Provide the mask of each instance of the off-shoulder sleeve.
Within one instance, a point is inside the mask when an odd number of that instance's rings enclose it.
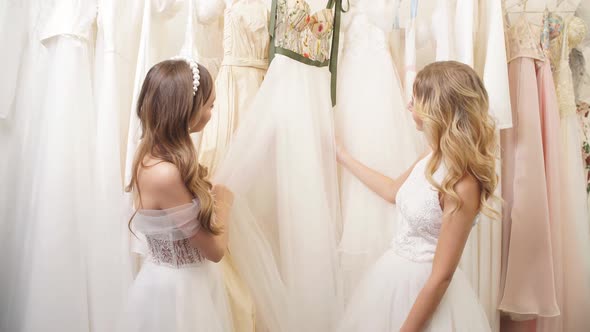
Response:
[[[136,230],[147,236],[155,238],[164,238],[175,241],[192,237],[198,232],[200,224],[198,218],[200,206],[197,200],[193,200],[193,202],[169,209],[161,210],[139,210],[134,218],[133,222]]]

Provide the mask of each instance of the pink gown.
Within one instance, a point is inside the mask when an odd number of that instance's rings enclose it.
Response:
[[[507,313],[523,318],[539,316],[552,317],[560,314],[557,303],[554,274],[554,262],[552,248],[552,226],[559,214],[559,112],[549,64],[538,42],[540,34],[523,17],[508,30],[509,54],[509,76],[511,95],[513,128],[501,132],[502,152],[502,194],[505,201],[503,216],[502,270],[500,292],[501,301],[499,309]]]

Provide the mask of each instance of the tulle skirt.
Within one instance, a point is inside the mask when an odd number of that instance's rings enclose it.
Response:
[[[393,250],[388,250],[376,263],[364,277],[351,299],[338,329],[339,332],[358,332],[362,331],[381,332],[399,331],[410,311],[419,293],[429,277],[432,267],[432,262],[417,263],[397,255]],[[490,327],[486,316],[463,272],[458,268],[451,283],[438,307],[424,331],[438,331],[473,332],[490,331]]]
[[[222,277],[219,267],[209,261],[197,266],[175,268],[159,265],[148,260],[142,267],[129,292],[128,303],[121,319],[120,332],[199,332],[225,332],[232,331],[231,313],[228,305]]]
[[[278,54],[270,65],[265,79],[246,116],[236,132],[225,159],[221,162],[213,182],[225,184],[236,194],[244,198],[246,204],[233,208],[232,215],[254,220],[268,241],[275,259],[265,263],[269,269],[277,268],[286,288],[289,317],[293,331],[332,331],[341,306],[339,265],[336,249],[340,223],[332,109],[330,95],[330,75],[328,69],[309,66]],[[257,302],[257,314],[264,314],[258,310],[268,306]]]

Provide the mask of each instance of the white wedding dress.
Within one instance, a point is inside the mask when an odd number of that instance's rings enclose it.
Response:
[[[201,207],[197,199],[191,203],[164,210],[139,210],[133,220],[135,229],[145,235],[149,254],[129,292],[129,301],[123,314],[120,328],[121,332],[160,332],[164,331],[175,332],[225,332],[232,331],[232,323],[221,272],[217,265],[205,259],[198,250],[189,243],[189,239],[200,231],[200,224],[197,218]]]
[[[260,227],[271,244],[274,260],[266,262],[268,269],[277,266],[286,288],[288,318],[284,323],[290,331],[333,331],[342,305],[340,290],[340,274],[337,250],[340,221],[336,159],[334,147],[333,117],[330,90],[330,73],[327,67],[331,53],[333,17],[339,12],[327,9],[325,0],[298,1],[274,0],[271,13],[271,48],[276,52],[264,80],[248,111],[236,132],[225,158],[219,166],[213,182],[227,185],[236,195],[245,198],[247,205],[234,207],[231,215],[250,218]],[[266,307],[257,302],[257,316]],[[230,240],[230,249],[233,256],[237,251],[232,249],[235,238]],[[238,268],[241,260],[235,257]],[[338,0],[335,7],[341,6]],[[252,290],[253,298],[257,292]]]
[[[364,277],[351,299],[339,327],[338,332],[359,332],[363,331],[380,332],[399,331],[420,292],[429,278],[440,232],[443,212],[441,208],[438,193],[426,179],[425,172],[429,156],[416,164],[415,168],[399,190],[396,200],[401,215],[400,226],[390,249],[383,255]],[[491,330],[485,313],[463,271],[458,268],[455,272],[452,280],[441,301],[423,331],[427,332],[442,331],[467,332],[483,332]],[[440,183],[445,177],[445,168],[443,164],[433,175],[433,179]]]
[[[9,187],[15,184],[14,201],[7,209],[2,218],[9,228],[3,229],[2,250],[4,269],[12,275],[2,287],[10,287],[2,298],[1,331],[90,331],[94,300],[89,295],[89,273],[96,272],[95,277],[100,278],[102,271],[88,271],[88,239],[94,220],[96,178],[94,174],[95,112],[93,103],[92,80],[93,46],[92,27],[96,20],[97,10],[95,1],[68,0],[56,2],[30,2],[33,7],[30,40],[19,76],[22,83],[16,90],[15,129],[15,143],[19,143],[10,154],[10,160],[18,167],[11,170],[13,179],[6,183]]]
[[[403,97],[401,85],[392,60],[388,38],[394,23],[394,0],[356,0],[351,2],[351,8],[344,17],[343,48],[339,64],[338,101],[335,114],[336,132],[343,145],[354,157],[370,167],[392,178],[397,177],[416,161],[420,153],[420,139]],[[340,186],[343,226],[343,234],[339,247],[344,275],[344,293],[347,297],[354,289],[359,279],[386,248],[393,234],[397,211],[393,206],[374,193],[348,171],[341,171]]]

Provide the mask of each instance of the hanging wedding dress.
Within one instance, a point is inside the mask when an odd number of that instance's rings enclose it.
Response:
[[[217,97],[211,119],[204,130],[201,141],[199,162],[209,169],[209,173],[213,175],[219,163],[223,158],[233,135],[247,111],[262,82],[268,66],[268,53],[269,37],[268,32],[269,10],[266,2],[259,0],[232,1],[224,14],[224,36],[223,40],[224,56],[216,82],[216,93]],[[247,289],[237,272],[230,253],[226,253],[222,263],[224,278],[231,305],[235,331],[254,331],[255,309]]]
[[[27,25],[28,21],[29,5],[27,1],[6,0],[0,4],[0,45],[10,45],[10,51],[0,52],[0,64],[3,75],[0,81],[0,120],[9,117],[14,104],[15,95],[17,87],[17,80],[23,52],[26,44],[28,28]]]
[[[554,253],[562,262],[562,271],[558,271],[557,300],[562,314],[554,318],[540,319],[537,326],[537,331],[585,331],[590,325],[590,317],[586,309],[590,306],[590,226],[588,222],[588,210],[585,187],[585,180],[582,157],[579,149],[580,135],[580,124],[577,119],[572,74],[569,65],[569,55],[571,48],[581,41],[587,33],[587,29],[583,21],[576,16],[564,22],[563,29],[557,38],[551,41],[551,59],[554,66],[553,76],[558,97],[561,122],[561,159],[562,163],[561,190],[561,242],[562,246],[559,251]]]
[[[89,331],[90,302],[88,296],[88,283],[87,256],[89,224],[95,222],[94,207],[95,180],[93,163],[94,129],[94,110],[91,79],[93,50],[92,27],[96,18],[96,3],[92,1],[65,0],[54,3],[45,2],[37,13],[48,16],[41,29],[33,28],[33,43],[42,43],[46,51],[45,76],[33,62],[32,69],[37,76],[21,73],[23,79],[33,78],[17,95],[17,113],[24,113],[22,152],[24,157],[19,165],[25,173],[17,173],[13,176],[30,178],[31,182],[24,180],[18,185],[16,195],[26,203],[16,203],[16,219],[9,219],[11,223],[19,224],[10,235],[9,254],[17,253],[20,264],[10,267],[18,280],[10,285],[15,295],[9,299],[11,306],[7,308],[9,331]],[[29,51],[41,50],[34,45]],[[37,105],[31,98],[41,100]],[[38,94],[36,87],[40,88],[43,93]],[[20,242],[20,248],[11,245]],[[28,59],[22,64],[29,64]],[[41,51],[36,56],[45,53]]]
[[[241,122],[226,156],[216,172],[214,182],[227,185],[237,196],[245,199],[247,205],[233,207],[232,215],[252,218],[265,233],[273,249],[274,260],[266,263],[267,267],[276,263],[286,287],[288,319],[291,331],[333,331],[342,306],[340,291],[340,274],[337,252],[337,242],[340,224],[332,110],[332,101],[330,97],[330,71],[335,79],[335,64],[338,46],[337,40],[341,6],[340,0],[326,2],[321,0],[305,1],[274,0],[272,4],[270,29],[271,35],[271,54],[276,54],[246,117]],[[230,250],[236,254],[232,246],[235,239],[230,239]],[[247,264],[236,257],[236,265]],[[266,309],[257,304],[257,311]]]
[[[128,109],[129,96],[122,95],[133,78],[124,76],[129,72],[129,66],[122,54],[117,34],[131,29],[127,20],[124,25],[118,19],[126,14],[125,2],[113,0],[98,0],[98,9],[94,75],[94,103],[96,111],[96,151],[94,164],[96,181],[95,198],[95,222],[89,224],[88,252],[87,256],[88,278],[88,293],[91,303],[90,307],[91,327],[92,331],[114,331],[117,318],[126,299],[127,291],[132,279],[131,258],[129,254],[127,224],[121,221],[126,217],[124,194],[122,185],[120,129],[120,113]]]
[[[6,110],[10,116],[5,119],[0,119],[0,152],[9,162],[0,163],[0,232],[0,258],[4,267],[0,270],[0,331],[22,331],[26,317],[27,289],[32,267],[32,245],[25,245],[30,237],[30,232],[34,225],[31,221],[35,206],[32,196],[33,179],[32,175],[40,166],[36,162],[40,152],[39,142],[40,128],[43,124],[39,120],[42,115],[41,107],[47,86],[47,60],[48,50],[39,42],[55,1],[39,1],[29,1],[29,10],[23,19],[26,41],[18,73],[18,80],[9,83],[15,85],[15,96],[10,109]],[[9,10],[5,15],[12,15]]]
[[[393,178],[397,177],[416,161],[420,152],[418,132],[404,101],[400,82],[393,63],[388,42],[388,37],[393,25],[394,5],[393,0],[351,0],[351,7],[344,18],[343,39],[343,48],[339,64],[338,99],[335,115],[336,133],[343,145],[353,156],[370,167]],[[340,174],[340,189],[342,210],[343,232],[339,247],[344,277],[344,293],[346,297],[351,294],[360,278],[388,246],[392,237],[397,213],[395,207],[374,193],[350,173],[345,171]]]
[[[224,35],[223,40],[224,56],[216,82],[217,99],[212,117],[204,131],[201,143],[201,152],[200,161],[212,174],[224,156],[234,131],[238,128],[240,121],[248,110],[251,102],[262,82],[268,66],[268,46],[269,42],[268,29],[269,15],[267,5],[263,0],[246,1],[242,0],[235,2],[225,10],[224,19]]]

